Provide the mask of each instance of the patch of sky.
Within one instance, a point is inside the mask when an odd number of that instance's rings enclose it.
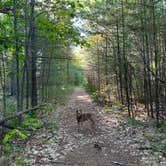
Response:
[[[84,37],[88,36],[89,32],[82,27],[84,27],[88,24],[88,20],[80,18],[76,18],[76,16],[73,20],[73,24],[75,28],[76,27],[79,31],[81,36]]]

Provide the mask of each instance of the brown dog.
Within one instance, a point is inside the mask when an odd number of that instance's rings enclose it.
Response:
[[[80,110],[76,110],[76,117],[78,125],[78,127],[80,123],[82,125],[84,121],[89,121],[87,120],[91,121],[91,122],[94,126],[95,123],[93,117],[92,118],[93,114],[91,113],[82,113],[82,112],[81,108]]]

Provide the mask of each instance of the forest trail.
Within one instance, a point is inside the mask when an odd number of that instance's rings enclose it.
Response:
[[[119,111],[115,108],[111,108],[111,112],[107,113],[103,112],[101,108],[91,101],[87,93],[81,88],[76,88],[69,101],[65,106],[60,108],[47,117],[46,121],[46,125],[57,122],[61,130],[57,131],[53,130],[48,130],[49,127],[43,128],[38,131],[27,143],[23,156],[28,159],[30,165],[35,166],[55,166],[53,165],[60,166],[114,166],[118,165],[123,166],[144,166],[141,162],[141,155],[138,149],[134,145],[129,147],[130,141],[126,138],[123,125],[121,124],[123,120],[119,115]],[[82,128],[78,132],[78,128],[76,120],[76,114],[75,112],[77,108],[81,108],[85,112],[91,112],[95,114],[95,128],[92,133],[91,126],[89,122],[85,122]],[[95,148],[93,143],[97,142],[101,147],[101,149]]]

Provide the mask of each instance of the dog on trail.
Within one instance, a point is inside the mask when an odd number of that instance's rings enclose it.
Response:
[[[82,125],[80,126],[82,126],[83,122],[88,121],[90,121],[92,124],[93,126],[95,123],[95,122],[93,118],[93,114],[91,113],[83,113],[81,109],[80,110],[76,110],[76,117],[78,126]]]

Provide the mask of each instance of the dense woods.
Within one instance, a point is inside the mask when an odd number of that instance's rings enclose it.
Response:
[[[83,43],[76,28],[74,28],[72,19],[75,15],[76,7],[74,2],[66,1],[59,1],[55,2],[45,1],[19,1],[15,0],[11,1],[2,1],[0,5],[0,23],[1,35],[0,39],[1,65],[0,71],[1,77],[1,118],[10,112],[15,110],[18,112],[38,105],[43,102],[57,102],[58,99],[63,97],[68,90],[67,90],[71,85],[78,84],[81,79],[80,68],[76,63],[70,61],[72,60],[71,44],[79,44]]]
[[[130,1],[126,2],[120,1],[111,1],[99,2],[94,5],[90,6],[92,13],[89,14],[90,22],[93,26],[92,31],[94,35],[88,38],[92,46],[88,50],[90,55],[87,58],[89,62],[88,69],[88,81],[91,91],[98,91],[93,95],[109,98],[110,94],[115,96],[115,100],[120,102],[126,106],[128,111],[129,116],[133,117],[135,116],[135,112],[138,108],[138,104],[144,104],[148,116],[152,118],[156,118],[158,125],[160,120],[164,122],[166,114],[166,74],[165,76],[166,68],[166,39],[165,37],[166,33],[165,29],[166,25],[165,16],[165,1],[147,1],[139,0],[137,1]]]
[[[28,135],[24,130],[29,130],[29,128],[34,131],[41,126],[40,120],[40,116],[51,112],[58,108],[60,105],[64,105],[76,86],[84,86],[93,101],[103,108],[113,108],[117,106],[120,111],[127,111],[128,117],[135,120],[138,114],[143,116],[146,112],[146,117],[151,121],[155,120],[155,127],[165,129],[166,115],[166,4],[165,0],[70,0],[1,0],[0,3],[0,144],[7,144],[17,136],[22,139],[26,139]],[[165,154],[166,145],[161,151]],[[88,114],[92,123],[93,121],[90,114]],[[58,130],[58,127],[53,126]]]

